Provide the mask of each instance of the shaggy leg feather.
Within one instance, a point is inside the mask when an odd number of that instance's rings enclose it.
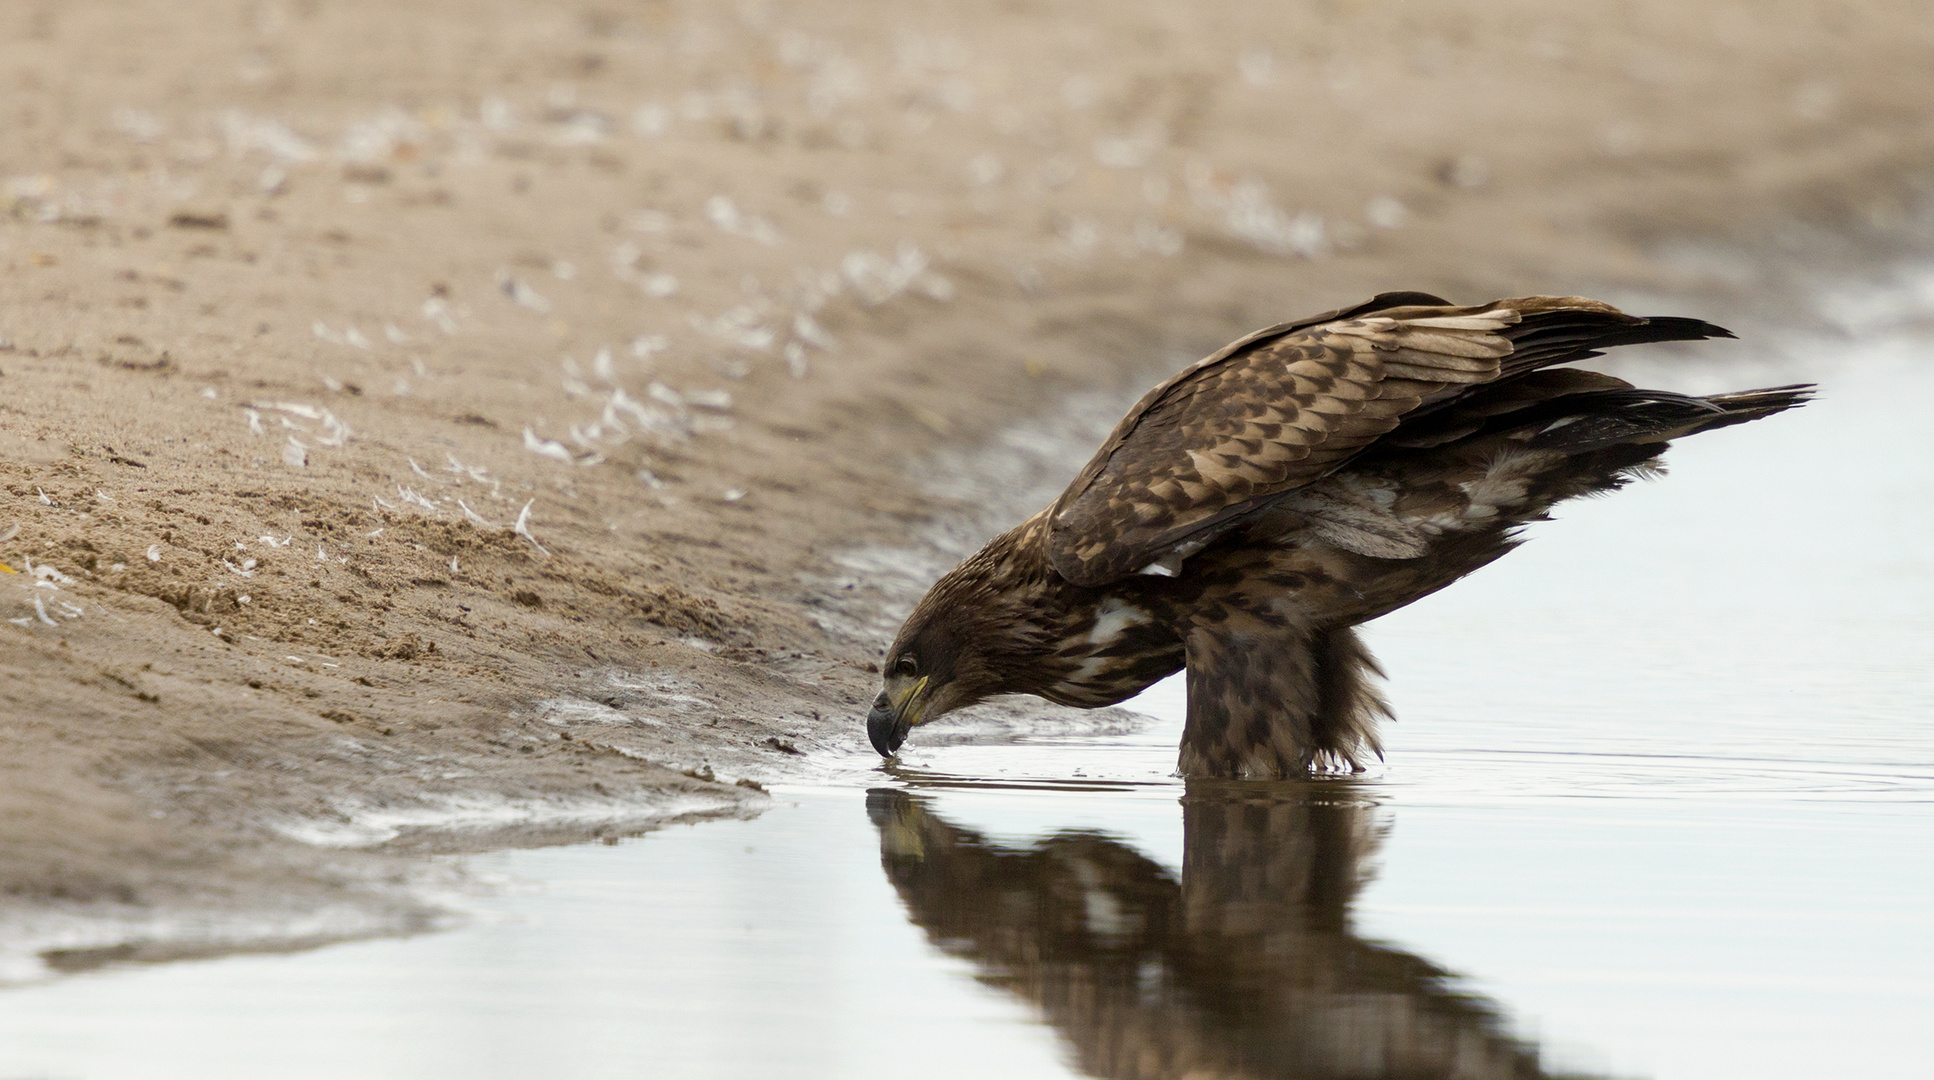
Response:
[[[1382,756],[1375,729],[1377,718],[1391,713],[1370,681],[1382,672],[1350,628],[1311,630],[1275,615],[1223,610],[1197,620],[1187,639],[1188,716],[1177,768],[1183,776],[1273,779],[1302,776],[1315,767],[1359,768],[1369,755]]]

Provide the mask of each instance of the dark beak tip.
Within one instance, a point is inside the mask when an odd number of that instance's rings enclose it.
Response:
[[[883,758],[891,758],[906,739],[907,727],[892,710],[876,707],[870,711],[867,726],[870,743]]]

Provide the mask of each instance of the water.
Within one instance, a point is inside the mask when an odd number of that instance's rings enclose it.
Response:
[[[855,760],[847,783],[781,790],[761,819],[674,829],[616,845],[499,853],[466,864],[507,884],[454,932],[273,955],[100,971],[0,994],[0,1077],[354,1077],[1405,1076],[1907,1077],[1925,1074],[1925,1023],[1934,1006],[1934,548],[1934,467],[1920,410],[1934,383],[1919,346],[1902,341],[1836,371],[1813,407],[1675,447],[1669,479],[1575,506],[1499,565],[1370,629],[1402,721],[1387,730],[1389,763],[1358,778],[1272,785],[1181,784],[1171,778],[1181,689],[1165,683],[1139,703],[1157,718],[1132,736],[912,747],[891,772]]]

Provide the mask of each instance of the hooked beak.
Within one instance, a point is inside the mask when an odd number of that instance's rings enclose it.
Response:
[[[884,757],[891,757],[903,743],[910,728],[919,721],[926,704],[924,693],[928,685],[928,677],[923,677],[912,683],[896,698],[888,691],[883,691],[876,699],[869,713],[867,727],[870,740],[874,748]]]

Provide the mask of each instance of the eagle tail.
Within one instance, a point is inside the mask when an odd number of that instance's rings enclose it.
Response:
[[[1533,447],[1577,455],[1618,445],[1661,447],[1675,438],[1759,419],[1809,402],[1815,387],[1807,383],[1702,397],[1650,390],[1616,389],[1566,395],[1511,418],[1520,429],[1530,423],[1543,423],[1543,428],[1530,440]]]
[[[1376,728],[1392,711],[1373,683],[1383,673],[1353,630],[1344,626],[1313,631],[1285,623],[1267,613],[1222,610],[1209,619],[1198,618],[1186,638],[1188,708],[1177,770],[1185,777],[1236,777],[1248,779],[1279,779],[1304,776],[1313,768],[1340,768],[1359,772],[1368,758],[1383,756]]]

